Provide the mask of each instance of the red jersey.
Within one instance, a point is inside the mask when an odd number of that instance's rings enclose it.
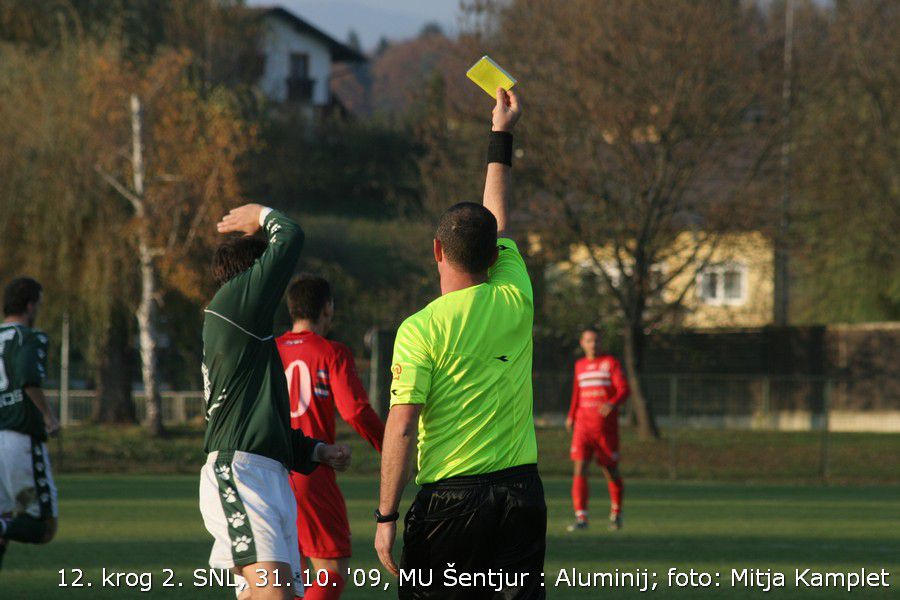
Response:
[[[617,407],[627,398],[629,391],[627,381],[619,361],[611,355],[601,355],[593,359],[583,358],[576,361],[569,418],[584,424],[600,424],[603,419],[600,415],[599,411],[601,404],[610,403]],[[608,417],[615,419],[617,411],[613,410]]]
[[[331,444],[335,443],[335,406],[343,419],[364,439],[380,453],[384,432],[384,425],[369,403],[367,394],[358,376],[352,354],[348,347],[308,331],[296,333],[290,331],[277,338],[277,345],[284,366],[290,395],[292,428],[302,430],[305,435]]]

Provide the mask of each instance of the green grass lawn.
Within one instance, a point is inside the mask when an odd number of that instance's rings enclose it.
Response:
[[[846,591],[795,588],[792,571],[797,568],[832,571],[887,568],[893,588],[855,591],[855,598],[895,598],[900,570],[900,486],[836,486],[636,481],[626,482],[626,529],[613,534],[599,527],[579,535],[566,534],[564,527],[570,517],[569,483],[566,477],[545,477],[550,518],[546,572],[549,598],[638,598],[647,594],[619,589],[552,587],[560,569],[602,571],[648,569],[659,585],[654,595],[661,598],[752,598],[766,595],[758,591],[730,587],[730,568],[758,568],[786,572],[787,586],[774,592],[777,598],[845,598]],[[61,519],[58,537],[50,546],[12,546],[0,575],[0,596],[3,600],[58,598],[234,598],[230,591],[193,588],[192,570],[204,567],[210,545],[197,508],[197,483],[195,475],[60,475]],[[357,475],[340,480],[347,498],[354,532],[354,567],[373,568],[377,563],[372,547],[372,518],[377,478]],[[102,568],[153,573],[153,590],[147,595],[133,589],[101,589]],[[720,573],[721,588],[704,590],[668,588],[667,571],[672,568]],[[60,588],[58,570],[77,568],[84,571],[83,583],[93,582],[93,588]],[[350,599],[396,597],[396,587],[387,592],[349,586],[344,597]],[[606,507],[605,490],[595,480],[595,515]],[[183,587],[162,588],[165,567],[176,572],[172,584],[183,583]],[[65,579],[74,580],[70,570]]]

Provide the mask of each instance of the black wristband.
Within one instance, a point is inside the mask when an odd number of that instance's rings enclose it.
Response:
[[[395,512],[392,514],[386,516],[381,514],[380,510],[376,509],[374,513],[375,517],[377,523],[385,523],[396,522],[400,516],[400,512]]]
[[[492,131],[490,135],[487,156],[487,163],[501,163],[511,167],[512,165],[512,145],[513,137],[510,132],[500,131]]]

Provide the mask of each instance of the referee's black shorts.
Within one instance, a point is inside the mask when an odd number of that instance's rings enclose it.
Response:
[[[482,475],[455,477],[422,486],[406,516],[399,593],[400,599],[545,599],[543,583],[547,514],[542,483],[536,465],[524,465]]]

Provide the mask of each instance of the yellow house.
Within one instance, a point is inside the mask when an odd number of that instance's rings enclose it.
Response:
[[[771,324],[773,320],[774,246],[763,234],[754,231],[707,236],[703,234],[699,243],[695,232],[684,232],[677,237],[667,259],[654,266],[651,271],[654,278],[661,282],[671,278],[662,289],[662,299],[666,302],[674,302],[685,288],[689,288],[679,311],[672,315],[672,319],[682,326],[691,328],[758,327]],[[583,244],[570,247],[569,260],[553,264],[548,270],[548,280],[552,283],[554,277],[564,276],[580,278],[586,273],[600,274],[598,266]],[[621,274],[610,246],[596,250],[597,260],[616,286],[621,279]],[[685,262],[691,263],[675,276]]]

